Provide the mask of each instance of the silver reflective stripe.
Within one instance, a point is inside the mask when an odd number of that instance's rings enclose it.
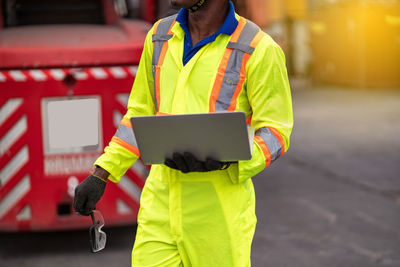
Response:
[[[171,26],[177,15],[172,15],[160,21],[157,27],[157,29],[156,33],[152,35],[152,40],[154,43],[152,62],[152,65],[157,65],[158,63],[164,41],[168,41],[172,36],[173,35],[168,35],[168,32]]]
[[[152,40],[153,42],[160,41],[167,41],[172,38],[173,35],[167,34],[168,35],[160,34],[153,34],[152,36]]]
[[[249,20],[247,20],[245,25],[240,36],[239,37],[237,43],[245,45],[250,46],[250,44],[256,35],[259,31],[260,30],[258,26]]]
[[[216,112],[226,111],[229,107],[231,103],[235,90],[239,82],[242,62],[243,57],[245,53],[250,54],[250,55],[254,52],[254,48],[250,46],[250,44],[260,29],[255,24],[248,20],[247,21],[239,37],[237,42],[229,42],[226,48],[231,48],[233,50],[230,56],[223,80],[218,98],[216,102]]]
[[[165,18],[159,22],[156,33],[152,35],[152,39],[154,46],[153,45],[152,66],[152,70],[154,85],[154,102],[157,110],[158,106],[156,94],[156,66],[159,65],[159,59],[161,54],[162,48],[165,42],[172,38],[172,35],[168,34],[168,32],[177,15],[176,14]]]
[[[256,131],[255,135],[260,137],[263,139],[267,146],[270,152],[271,156],[271,163],[280,157],[282,148],[278,140],[268,127],[263,127]]]
[[[229,42],[227,46],[227,48],[231,48],[234,49],[239,50],[246,53],[251,54],[254,52],[254,48],[248,45],[241,44],[236,42],[235,43],[231,42]]]
[[[154,84],[154,105],[157,111],[158,111],[157,93],[156,76],[156,65],[152,65],[152,72]],[[157,44],[160,42],[156,42],[154,46],[155,49],[156,45]],[[154,58],[154,50],[153,52],[153,60]],[[161,52],[161,49],[160,50]]]
[[[115,136],[121,139],[131,145],[137,148],[138,148],[137,142],[132,129],[124,125],[120,124],[114,136]]]

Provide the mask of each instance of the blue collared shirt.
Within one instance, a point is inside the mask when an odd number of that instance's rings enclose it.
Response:
[[[188,26],[188,15],[189,11],[182,8],[179,12],[177,16],[176,21],[180,23],[181,28],[184,30],[185,34],[184,46],[183,61],[184,66],[203,46],[209,43],[214,41],[219,34],[224,34],[231,35],[234,31],[238,25],[238,21],[235,17],[235,12],[233,3],[229,0],[229,11],[227,16],[223,24],[216,33],[203,39],[194,46],[193,46]]]

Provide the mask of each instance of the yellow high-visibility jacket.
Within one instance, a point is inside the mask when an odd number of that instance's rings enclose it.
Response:
[[[121,177],[140,155],[132,133],[129,117],[141,115],[201,113],[208,112],[217,112],[224,109],[230,111],[243,111],[248,121],[256,130],[253,147],[252,159],[232,164],[226,171],[233,183],[240,183],[256,175],[289,149],[289,139],[293,124],[291,96],[283,52],[279,46],[266,34],[257,28],[257,33],[247,48],[242,45],[237,45],[241,29],[247,25],[246,20],[236,15],[239,22],[237,30],[231,35],[221,34],[212,42],[201,48],[185,66],[182,61],[184,33],[178,22],[172,21],[168,25],[168,32],[161,32],[160,21],[155,24],[146,37],[144,48],[137,73],[129,99],[127,111],[116,134],[95,163],[110,173],[109,179],[118,183]],[[237,63],[240,74],[227,67],[229,59],[236,49],[243,59]],[[161,175],[170,168],[161,164],[153,166],[150,175]],[[230,97],[226,99],[224,90],[231,90]],[[155,48],[159,51],[154,59]]]

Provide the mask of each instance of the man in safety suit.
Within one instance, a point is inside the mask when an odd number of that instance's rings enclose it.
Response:
[[[132,266],[250,266],[251,245],[256,225],[254,188],[251,178],[281,156],[289,148],[289,139],[293,124],[291,97],[283,53],[279,46],[253,23],[236,14],[232,2],[225,0],[172,0],[172,5],[181,8],[178,14],[158,21],[148,33],[137,74],[128,103],[128,109],[115,135],[95,163],[95,171],[75,189],[74,208],[82,214],[89,214],[103,194],[107,179],[115,183],[140,156],[129,118],[138,115],[201,113],[209,112],[240,111],[245,113],[247,120],[256,129],[251,160],[225,164],[214,159],[208,159],[204,162],[197,160],[191,153],[175,154],[163,164],[153,165],[142,192],[138,217],[138,227],[132,255]]]

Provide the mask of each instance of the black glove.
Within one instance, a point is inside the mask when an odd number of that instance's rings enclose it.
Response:
[[[207,158],[205,162],[203,161],[199,161],[194,155],[189,152],[184,152],[183,154],[179,153],[173,153],[172,159],[166,157],[164,164],[169,167],[174,169],[179,170],[184,173],[193,172],[205,172],[225,169],[229,167],[230,163],[228,162],[222,162],[215,160],[211,158]]]
[[[92,175],[90,175],[75,188],[74,204],[74,208],[79,214],[87,216],[95,209],[96,203],[99,201],[103,194],[107,183],[102,179]]]

